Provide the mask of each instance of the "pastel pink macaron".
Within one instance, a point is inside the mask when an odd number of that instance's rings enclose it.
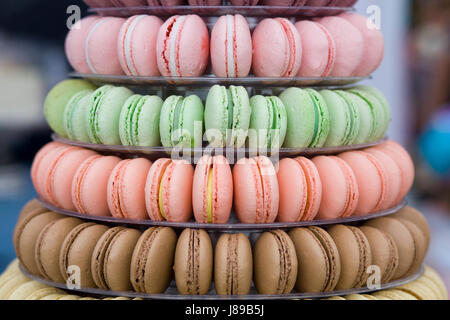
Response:
[[[123,24],[119,33],[117,47],[119,60],[122,68],[125,73],[130,76],[160,76],[156,56],[156,41],[159,30],[163,23],[161,19],[155,16],[143,15],[136,15],[131,17]]]
[[[384,38],[380,30],[374,26],[373,28],[369,28],[368,23],[368,17],[359,14],[346,12],[338,16],[345,19],[348,21],[360,31],[363,37],[364,44],[363,45],[363,58],[361,62],[354,72],[354,76],[368,76],[378,68],[382,61],[384,56]]]
[[[231,15],[221,16],[214,25],[211,35],[211,57],[212,67],[215,75],[219,77],[247,77],[250,71],[252,62],[252,40],[249,26],[245,18],[241,15]]]
[[[44,156],[52,150],[57,148],[63,146],[63,144],[58,142],[50,142],[43,146],[36,154],[33,160],[30,172],[32,183],[38,193],[37,182],[37,173],[40,166],[42,160]]]
[[[194,6],[218,6],[222,4],[222,0],[188,0],[189,5]]]
[[[162,221],[164,220],[176,222],[184,222],[189,220],[192,216],[192,189],[194,169],[190,163],[184,160],[173,160],[165,158],[161,158],[154,162],[148,173],[145,189],[145,197],[147,212],[150,218],[155,221]]]
[[[358,182],[352,168],[343,160],[335,156],[317,156],[312,159],[319,173],[322,185],[322,198],[320,207],[316,219],[321,220],[325,220],[349,217],[353,215],[357,207],[359,198]]]
[[[147,5],[147,1],[145,0],[110,0],[115,7],[134,7],[145,6]]]
[[[184,4],[187,1],[183,0],[147,0],[148,5],[151,6],[176,6]]]
[[[107,201],[110,212],[115,217],[125,219],[143,220],[148,218],[145,202],[145,189],[146,179],[152,163],[148,160],[144,158],[138,158],[134,159],[126,159],[119,162],[112,171],[108,181],[107,190]]]
[[[72,200],[75,207],[79,213],[100,216],[110,216],[107,200],[107,187],[109,178],[114,167],[119,163],[121,159],[113,156],[108,156],[94,155],[83,161],[75,173],[72,185]]]
[[[304,6],[307,0],[262,0],[261,3],[261,5],[270,6]]]
[[[300,69],[297,76],[302,77],[327,77],[333,69],[336,58],[336,49],[334,40],[330,33],[322,24],[313,21],[305,20],[296,22],[295,26],[299,33],[302,43],[302,61]]]
[[[386,170],[380,161],[376,157],[369,153],[362,151],[350,151],[339,154],[339,158],[343,159],[352,169],[356,177],[358,183],[359,197],[358,205],[355,212],[355,215],[362,215],[379,211],[385,206],[387,197],[388,185],[389,182]]]
[[[202,223],[227,223],[230,215],[233,202],[233,178],[231,170],[227,160],[224,156],[220,155],[212,157],[208,155],[204,155],[199,161],[196,166],[193,181],[192,199],[194,215],[197,222]]]
[[[323,25],[330,33],[334,40],[336,51],[336,58],[334,66],[329,76],[340,77],[348,77],[353,76],[355,72],[362,62],[364,50],[364,40],[360,31],[352,24],[345,19],[335,16],[320,18],[322,19],[316,20]]]
[[[319,173],[316,167],[312,161],[304,157],[298,157],[294,159],[288,158],[283,159],[279,162],[277,175],[279,186],[279,209],[277,221],[282,222],[286,222],[309,221],[314,220],[319,210],[322,197],[322,185]]]
[[[297,75],[301,65],[302,55],[302,45],[299,33],[293,24],[288,20],[284,18],[266,18],[259,23],[253,32],[252,38],[253,46],[253,52],[252,65],[254,74],[259,77],[293,77]]]
[[[254,6],[258,4],[259,0],[230,0],[231,4],[234,6]]]
[[[243,158],[238,161],[233,168],[234,200],[234,206],[238,219],[243,223],[270,223],[274,222],[277,216],[279,203],[279,188],[276,173],[272,163],[270,159],[263,156],[252,158]]]
[[[158,34],[156,47],[158,67],[162,76],[175,77],[190,77],[199,76],[203,74],[209,61],[209,54],[210,50],[208,30],[204,21],[197,15],[185,15],[181,16],[177,15],[168,19],[161,27]]]

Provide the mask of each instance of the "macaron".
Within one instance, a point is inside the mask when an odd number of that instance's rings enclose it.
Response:
[[[177,243],[175,252],[174,269],[176,284],[179,293],[185,295],[200,295],[207,294],[210,289],[213,271],[213,249],[210,237],[204,230],[197,230],[186,228],[180,235]]]
[[[64,110],[67,104],[74,94],[81,91],[88,90],[94,90],[95,86],[88,81],[77,79],[70,79],[60,82],[51,89],[46,98],[44,104],[44,114],[48,124],[53,131],[63,138],[67,138],[67,135],[63,125],[63,120]]]
[[[34,253],[35,262],[40,275],[46,279],[55,282],[64,283],[64,279],[59,268],[59,255],[62,244],[67,234],[74,228],[83,222],[79,219],[70,217],[66,217],[52,221],[45,225],[40,232],[36,241]]]
[[[222,0],[188,0],[189,5],[194,6],[220,6],[222,2]]]
[[[28,215],[34,211],[39,210],[43,212],[48,211],[47,209],[43,207],[40,201],[36,198],[33,199],[28,201],[22,208],[19,214],[17,219],[17,223],[18,223],[23,219],[27,217]]]
[[[31,166],[30,173],[31,179],[34,187],[38,193],[39,195],[38,182],[40,180],[38,177],[38,173],[40,170],[42,159],[44,159],[48,153],[49,153],[53,150],[61,147],[65,145],[59,142],[52,141],[52,142],[45,144],[36,154],[34,158]]]
[[[114,217],[125,219],[141,220],[148,219],[148,216],[145,203],[145,188],[147,176],[152,163],[148,160],[144,158],[137,158],[133,159],[126,159],[119,162],[111,172],[107,185],[107,201],[109,210]]]
[[[93,279],[97,287],[105,290],[122,291],[130,291],[132,287],[130,279],[130,269],[133,252],[136,244],[142,233],[135,229],[120,227],[114,227],[106,231],[98,240],[92,253],[91,262],[91,271]]]
[[[351,145],[353,144],[358,135],[360,127],[360,120],[357,106],[350,97],[347,92],[340,90],[321,90],[320,93],[327,105],[329,114],[329,132],[326,140],[324,144],[325,147],[329,147]]]
[[[295,288],[297,292],[323,292],[332,291],[339,281],[341,272],[341,265],[339,253],[335,243],[329,234],[324,229],[314,226],[307,228],[297,228],[290,231],[289,235],[294,244],[298,261],[298,273]]]
[[[335,288],[337,290],[342,290],[354,288],[358,288],[364,286],[369,274],[367,273],[367,269],[372,263],[372,256],[369,242],[362,231],[357,227],[342,225],[335,225],[327,230],[336,245],[339,253],[341,265],[341,272],[338,283]]]
[[[287,233],[281,230],[272,230],[274,231],[265,232],[259,237],[255,244],[253,253],[254,255],[254,282],[256,289],[259,294],[287,294],[291,292],[295,285],[298,272],[298,263],[295,246]]]
[[[162,105],[159,125],[161,141],[164,147],[183,147],[187,148],[194,147],[201,147],[203,135],[203,127],[204,107],[200,98],[195,95],[191,95],[185,98],[173,95],[167,98]]]
[[[229,78],[240,77],[245,77],[249,74],[252,63],[252,40],[249,26],[245,18],[241,15],[226,15],[219,17],[214,26],[211,33],[211,46],[210,50],[212,67],[215,75],[218,77],[225,77]]]
[[[333,69],[336,58],[336,49],[333,37],[332,37],[330,32],[321,24],[313,21],[305,20],[295,22],[295,26],[300,36],[302,45],[302,62],[297,77],[327,77]]]
[[[318,170],[322,186],[322,197],[318,213],[316,219],[323,220],[334,219],[353,215],[357,207],[359,200],[359,191],[357,179],[351,167],[345,161],[338,157],[334,156],[315,156],[312,160]]]
[[[135,291],[149,293],[163,293],[168,287],[170,283],[172,275],[172,268],[174,259],[177,236],[173,229],[165,227],[154,227],[148,229],[142,233],[134,249],[131,261],[131,266],[130,277],[131,283]]]
[[[119,158],[112,156],[104,156],[96,155],[90,157],[80,164],[73,178],[71,196],[72,194],[72,201],[77,211],[80,213],[99,216],[108,216],[111,214],[108,207],[107,198],[107,188],[110,175],[115,166],[120,162]]]
[[[209,61],[210,41],[207,27],[204,21],[197,15],[176,15],[169,18],[161,27],[158,33],[156,47],[157,62],[160,73],[164,76],[169,77],[195,77],[203,74]]]
[[[152,96],[146,95],[144,96],[136,94],[128,98],[123,105],[119,119],[119,136],[122,145],[129,146],[137,146],[141,147],[158,146],[161,144],[159,128],[160,115],[163,101],[160,97],[154,95]]]
[[[231,86],[227,89],[226,87],[218,85],[213,85],[209,91],[207,96],[204,115],[206,134],[207,139],[212,146],[217,147],[229,146],[238,148],[243,146],[247,137],[247,133],[250,123],[251,114],[252,110],[250,106],[250,102],[247,90],[241,86]]]
[[[119,121],[122,108],[126,100],[133,95],[132,91],[124,87],[115,87],[108,84],[97,89],[91,96],[87,112],[85,118],[88,135],[91,143],[113,145],[120,145],[121,143],[119,132]]]
[[[364,40],[360,31],[352,24],[345,19],[335,16],[330,16],[322,18],[316,21],[323,25],[329,32],[334,40],[336,51],[336,56],[334,65],[329,75],[333,77],[349,77],[354,76],[355,72],[361,63],[364,52]]]
[[[397,289],[391,289],[389,290],[385,290],[377,292],[376,291],[373,295],[377,298],[383,298],[387,300],[417,300],[417,298],[413,295],[401,290]]]
[[[187,1],[183,0],[146,0],[148,5],[151,6],[163,6],[165,7],[176,6],[184,4]]]
[[[416,209],[412,207],[408,206],[405,206],[405,207],[401,209],[393,215],[391,217],[398,219],[402,219],[410,221],[414,223],[423,233],[425,237],[427,245],[426,246],[428,249],[429,245],[431,236],[431,232],[430,227],[424,215]]]
[[[306,0],[262,0],[261,3],[261,5],[270,6],[303,6],[306,2]]]
[[[288,20],[284,18],[267,18],[258,23],[252,34],[253,51],[252,64],[253,71],[257,77],[293,77],[297,75],[301,65],[302,55],[302,45],[299,33],[293,24]]]
[[[8,300],[9,297],[16,288],[25,283],[27,283],[31,281],[29,278],[25,277],[22,273],[17,273],[19,274],[14,274],[9,276],[9,277],[4,278],[3,283],[0,283],[0,299],[3,300]]]
[[[271,223],[275,221],[278,212],[279,200],[279,188],[276,173],[272,163],[270,159],[263,156],[252,158],[242,158],[234,165],[233,172],[234,207],[238,218],[242,223]]]
[[[230,0],[230,3],[234,6],[254,6],[258,4],[259,0]]]
[[[386,207],[386,202],[389,182],[386,170],[382,163],[374,156],[369,153],[362,151],[350,151],[339,154],[339,158],[343,159],[352,169],[355,175],[357,181],[359,193],[359,198],[355,213],[355,215],[362,215],[379,211]]]
[[[25,298],[25,300],[41,300],[46,297],[50,295],[60,295],[64,294],[64,291],[61,290],[53,287],[45,287],[34,292]]]
[[[349,93],[348,97],[355,106],[357,111],[357,116],[359,119],[359,129],[354,139],[353,144],[362,144],[370,142],[376,141],[375,130],[379,121],[376,118],[379,113],[375,114],[373,109],[366,100],[363,99],[359,96],[347,91]]]
[[[251,287],[253,276],[253,264],[251,244],[247,236],[241,233],[237,233],[233,234],[222,234],[218,240],[215,248],[214,257],[214,285],[216,294],[223,295],[233,295],[248,294]]]
[[[11,292],[8,298],[8,300],[26,300],[26,298],[34,293],[34,292],[39,290],[45,288],[45,285],[39,282],[35,281],[30,281],[20,285]]]
[[[430,280],[431,281],[438,286],[442,299],[447,300],[448,298],[448,293],[444,283],[438,273],[430,267],[429,266],[425,266],[424,274],[423,277]]]
[[[282,101],[278,97],[274,96],[267,97],[259,95],[255,95],[250,99],[251,115],[249,129],[249,148],[268,149],[274,149],[278,150],[283,144],[285,139],[287,128],[287,114],[286,109]]]
[[[413,263],[409,269],[406,275],[407,276],[411,275],[419,271],[420,268],[425,259],[427,252],[427,242],[424,233],[420,230],[418,226],[412,222],[408,220],[404,220],[400,219],[401,223],[405,225],[411,234],[413,238],[415,247],[415,253]]]
[[[285,90],[281,93],[280,98],[283,102],[285,106],[287,114],[287,131],[283,147],[290,148],[313,148],[323,146],[327,138],[329,131],[329,114],[327,105],[323,97],[316,91],[312,89],[302,89],[293,87]]]
[[[399,261],[399,253],[397,247],[393,238],[387,233],[381,230],[372,227],[366,226],[361,226],[360,229],[366,237],[369,243],[371,249],[372,257],[372,264],[379,267],[380,273],[380,279],[381,283],[388,283],[393,277],[397,269]]]
[[[145,197],[147,212],[151,220],[158,221],[164,220],[178,222],[188,221],[192,215],[192,189],[194,173],[194,169],[190,163],[184,160],[173,160],[165,158],[161,158],[153,163],[148,173],[145,189]]]
[[[89,137],[88,133],[85,119],[88,112],[88,108],[91,97],[93,90],[83,90],[73,95],[66,105],[64,111],[63,118],[63,122],[64,128],[66,135],[70,140],[84,142],[89,142]]]
[[[59,263],[60,271],[65,281],[67,281],[73,275],[75,279],[79,281],[78,285],[82,288],[95,288],[96,285],[93,279],[91,268],[92,253],[98,241],[109,228],[103,225],[87,222],[78,225],[67,234],[62,244],[59,259]],[[72,274],[70,269],[72,266],[76,266],[75,273]]]
[[[204,155],[198,162],[195,169],[194,174],[192,192],[192,199],[194,215],[197,222],[202,223],[227,223],[230,215],[233,202],[233,179],[232,172],[227,160],[224,156],[220,155],[212,157],[208,155]]]
[[[117,44],[117,52],[120,64],[124,73],[130,76],[160,76],[156,56],[156,43],[159,30],[163,23],[159,17],[151,15],[134,15],[126,20],[123,24],[118,35]]]
[[[304,157],[298,157],[294,159],[288,158],[283,159],[278,163],[277,174],[277,178],[279,186],[279,207],[277,221],[284,222],[311,221],[317,216],[320,207],[322,196],[322,184],[318,170],[312,161]]]

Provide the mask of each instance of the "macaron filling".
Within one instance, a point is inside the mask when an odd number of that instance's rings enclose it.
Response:
[[[274,140],[275,140],[277,136],[279,141],[280,138],[280,120],[281,116],[276,102],[272,97],[267,97],[266,99],[267,103],[269,118],[269,122],[268,127],[269,129],[267,133],[267,147],[271,148],[274,144]],[[278,140],[278,142],[278,147],[280,144]]]
[[[66,106],[63,118],[64,123],[64,127],[69,139],[73,140],[77,140],[73,130],[73,119],[80,102],[83,98],[92,92],[92,90],[83,90],[83,91],[76,93],[69,101]]]
[[[172,114],[173,118],[172,125],[171,138],[173,146],[174,145],[185,141],[185,137],[181,131],[183,127],[183,121],[182,112],[183,114],[185,103],[184,105],[184,101],[181,97],[178,101],[174,107]]]
[[[208,171],[207,190],[207,223],[212,223],[213,221],[212,217],[213,215],[213,190],[212,191],[213,185],[213,168],[211,167]]]
[[[145,104],[145,98],[140,95],[134,95],[131,100],[127,108],[127,112],[126,114],[124,123],[123,123],[126,134],[127,141],[126,142],[127,145],[138,145],[138,121],[140,113],[142,109],[143,104]]]
[[[180,58],[179,51],[180,53],[179,47],[181,36],[182,28],[186,19],[186,16],[176,16],[172,24],[168,27],[166,36],[169,42],[169,57],[168,61],[164,53],[163,53],[166,61],[166,65],[168,69],[170,76],[177,76],[182,77],[180,66]],[[164,52],[168,51],[167,50],[167,46],[166,39],[165,44],[165,48]]]
[[[162,175],[160,182],[159,189],[158,198],[158,202],[160,213],[163,219],[166,219],[166,217],[164,209],[164,185],[165,171]]]
[[[348,97],[346,92],[341,91],[337,90],[336,92],[344,101],[347,107],[348,119],[344,139],[342,145],[348,145],[352,144],[359,130],[359,116],[355,106],[352,100]]]
[[[286,59],[285,58],[286,63],[281,75],[282,77],[286,77],[293,76],[293,71],[295,62],[296,50],[294,34],[288,21],[283,18],[277,18],[276,20],[280,23],[284,31],[286,37],[286,41],[287,45],[285,49]]]
[[[312,148],[317,146],[319,138],[320,138],[319,133],[319,103],[317,97],[310,92],[308,92],[309,97],[310,97],[313,104],[314,110],[314,130],[311,142],[308,147]]]
[[[98,135],[99,129],[98,118],[100,106],[102,105],[108,92],[115,88],[109,85],[107,85],[100,88],[94,92],[92,104],[89,111],[89,119],[90,131],[94,140],[93,143],[101,144],[101,140]]]
[[[225,57],[226,63],[226,73],[227,77],[236,77],[238,72],[236,60],[236,53],[237,49],[236,42],[236,21],[235,17],[231,15],[226,15],[226,23],[227,27],[226,32],[226,53]]]

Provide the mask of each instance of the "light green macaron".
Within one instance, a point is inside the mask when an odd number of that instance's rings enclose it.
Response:
[[[161,141],[164,147],[202,147],[204,106],[200,98],[195,95],[191,95],[185,98],[173,95],[167,98],[162,105],[159,125]]]
[[[119,133],[122,144],[128,146],[139,146],[143,147],[148,146],[157,146],[161,145],[160,138],[159,126],[161,109],[164,101],[159,97],[146,95],[144,96],[136,94],[127,99],[122,108],[119,121]]]
[[[87,107],[88,107],[91,96],[94,90],[84,90],[75,94],[69,101],[66,105],[63,117],[63,122],[66,135],[70,140],[85,142],[89,142],[89,137],[86,125],[85,116],[88,111]]]

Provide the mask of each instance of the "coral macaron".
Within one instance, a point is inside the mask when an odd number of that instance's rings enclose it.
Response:
[[[233,179],[231,169],[225,157],[220,155],[212,157],[205,154],[199,161],[196,166],[193,181],[193,190],[192,194],[193,208],[196,221],[202,223],[226,223],[230,215],[233,199]]]

